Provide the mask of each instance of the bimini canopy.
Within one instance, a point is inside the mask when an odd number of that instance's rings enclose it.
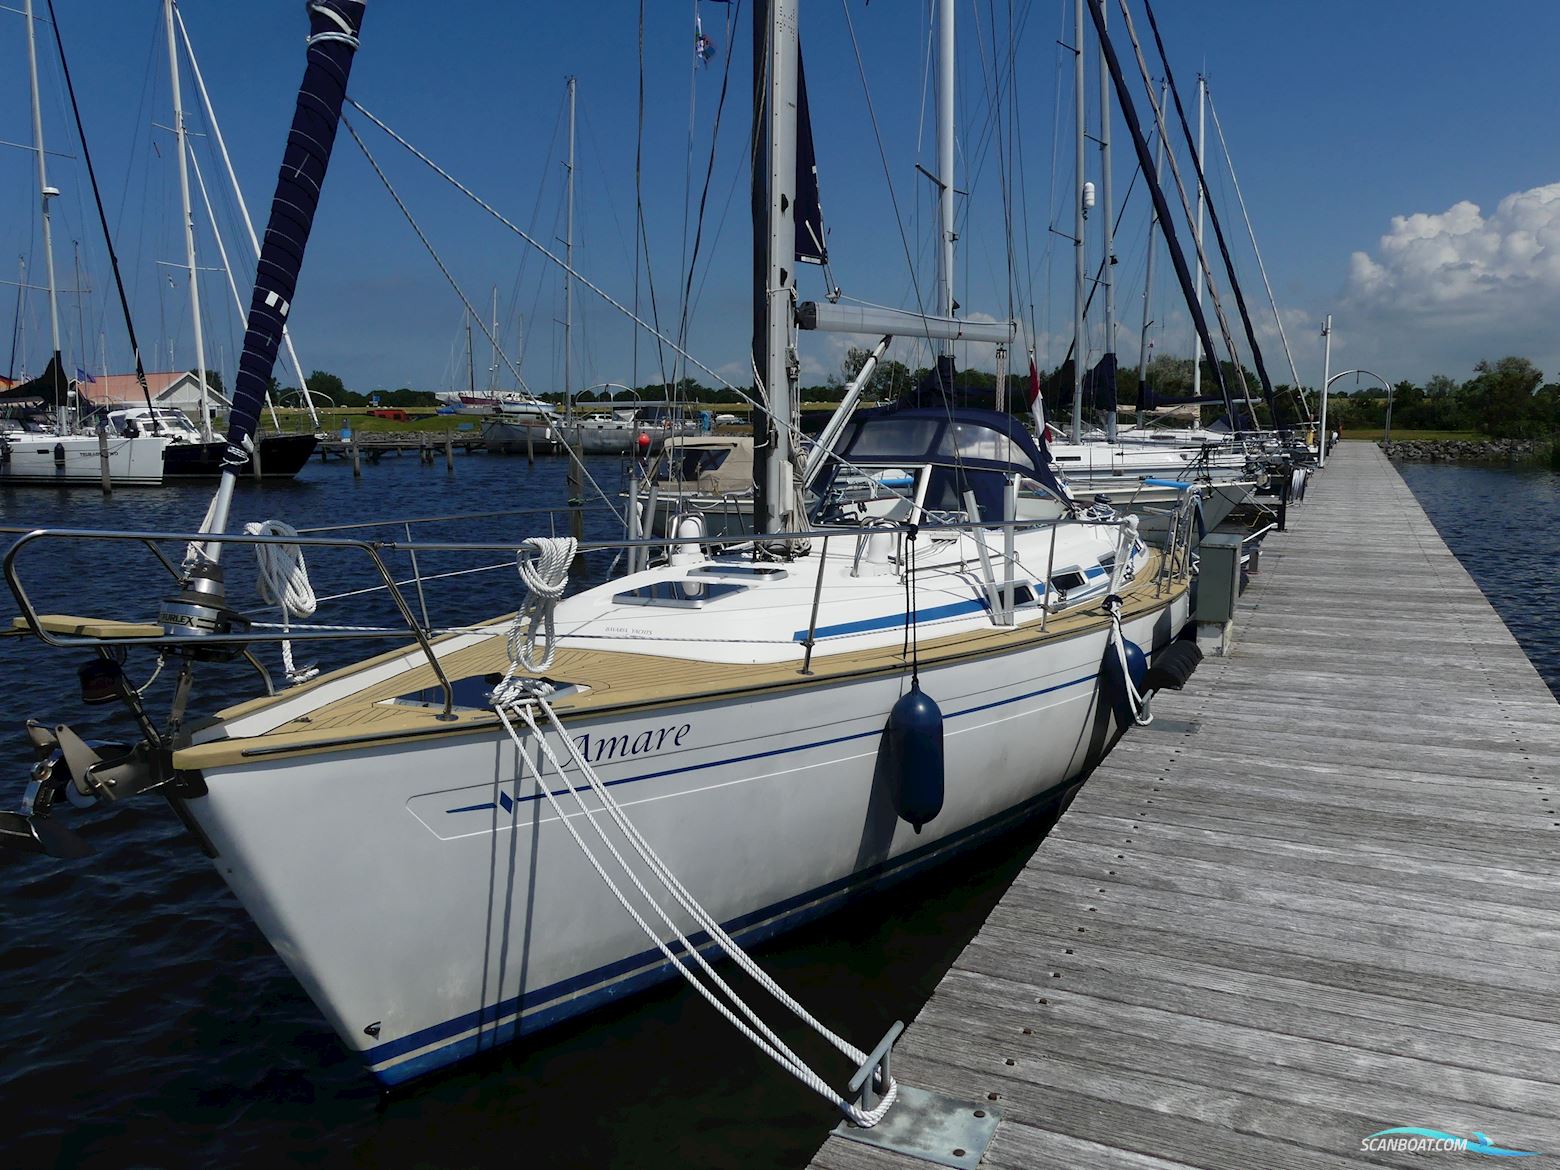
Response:
[[[999,412],[964,408],[891,406],[859,413],[850,423],[836,451],[839,459],[830,461],[836,476],[843,465],[890,467],[931,466],[945,473],[936,475],[934,486],[945,489],[928,497],[928,508],[961,507],[963,490],[975,490],[984,514],[994,514],[988,505],[1000,497],[1000,478],[1015,473],[1033,481],[1061,500],[1070,498],[1053,473],[1043,440],[1035,439],[1016,418]]]

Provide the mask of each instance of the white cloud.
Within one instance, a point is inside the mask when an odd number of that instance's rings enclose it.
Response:
[[[1442,212],[1395,216],[1373,255],[1357,251],[1351,258],[1347,292],[1339,312],[1340,326],[1394,371],[1390,376],[1422,377],[1439,370],[1463,376],[1478,359],[1513,353],[1529,357],[1550,371],[1560,364],[1560,343],[1554,325],[1560,305],[1560,182],[1507,195],[1488,216],[1474,202],[1462,201]]]

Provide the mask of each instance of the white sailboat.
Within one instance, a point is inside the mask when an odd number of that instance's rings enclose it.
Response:
[[[560,600],[573,542],[529,541],[518,553],[534,589],[524,617],[423,633],[379,656],[193,720],[180,705],[163,727],[138,714],[147,740],[115,752],[87,750],[69,730],[33,729],[44,759],[22,812],[0,814],[0,843],[69,854],[80,849],[50,807],[158,790],[170,799],[244,905],[341,1037],[381,1082],[394,1085],[677,974],[688,958],[678,941],[699,925],[684,905],[652,928],[647,903],[601,881],[614,853],[641,893],[673,888],[634,846],[637,838],[737,942],[760,938],[834,908],[853,892],[928,866],[1041,808],[1102,757],[1158,685],[1179,685],[1197,657],[1177,636],[1187,620],[1189,572],[1182,524],[1165,550],[1149,549],[1131,519],[1081,518],[1055,480],[1041,445],[1007,415],[935,405],[864,412],[843,428],[817,484],[823,504],[811,517],[798,514],[790,405],[794,374],[796,0],[769,0],[755,35],[768,75],[759,91],[755,229],[765,246],[753,280],[760,321],[753,361],[766,386],[757,516],[766,537],[742,551],[711,555],[693,539],[674,542],[663,562]],[[269,640],[232,620],[215,552],[234,542],[281,550],[357,543],[327,538],[225,535],[225,501],[219,493],[199,558],[154,621],[116,624],[38,614],[21,583],[19,562],[51,534],[25,536],[6,556],[26,629],[54,644],[100,647],[106,659],[141,646],[178,658],[182,671]],[[364,7],[359,0],[318,0],[347,35],[311,41],[310,56],[344,79]],[[952,215],[952,0],[941,0],[941,188]],[[951,233],[946,233],[936,313],[905,315],[936,340],[969,334],[953,311]],[[139,698],[106,667],[103,685],[139,711]],[[236,387],[235,416],[259,402]]]
[[[106,483],[128,486],[148,486],[162,483],[165,437],[150,435],[132,438],[116,435],[75,433],[79,419],[73,405],[74,396],[63,369],[52,231],[51,201],[60,193],[49,181],[43,127],[32,0],[25,0],[24,8],[33,133],[47,279],[51,356],[44,373],[5,392],[4,401],[30,407],[0,423],[0,483],[56,486],[99,486]]]

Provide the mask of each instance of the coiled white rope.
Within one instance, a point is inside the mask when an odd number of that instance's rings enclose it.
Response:
[[[531,712],[533,704],[544,712],[591,791],[641,859],[687,914],[759,985],[858,1066],[866,1062],[866,1055],[825,1027],[782,988],[748,955],[689,893],[635,827],[568,734],[544,695],[525,691],[526,680],[519,680],[518,692],[524,692],[527,703],[511,699],[508,710],[521,718],[560,779],[565,781],[581,812],[626,876],[714,988],[697,978],[695,972],[643,918],[580,835],[528,752],[503,703],[496,704],[496,711],[517,748],[519,759],[583,854],[628,914],[665,957],[711,1005],[746,1038],[798,1080],[835,1105],[853,1123],[866,1129],[878,1123],[897,1099],[897,1083],[890,1079],[877,1106],[868,1111],[844,1099],[801,1059],[759,1017],[716,972],[648,891],[607,835],[579,788],[566,778],[564,769]]]
[[[263,603],[278,606],[282,614],[284,631],[290,629],[290,619],[310,617],[317,611],[318,602],[311,585],[301,547],[297,544],[261,542],[255,545],[258,568],[257,590]],[[281,644],[284,669],[289,681],[295,684],[310,680],[319,673],[317,666],[296,667],[293,660],[290,640],[284,639]],[[295,529],[282,521],[273,520],[245,523],[245,535],[286,537],[299,535]]]
[[[569,569],[577,552],[577,541],[568,537],[537,538],[525,540],[516,556],[517,571],[527,590],[527,594],[510,627],[507,637],[509,664],[504,677],[490,693],[494,704],[513,702],[532,691],[517,676],[521,669],[534,674],[550,669],[556,657],[555,608],[567,586]],[[545,634],[545,652],[538,658],[536,643],[539,630]],[[528,548],[535,556],[526,556]]]

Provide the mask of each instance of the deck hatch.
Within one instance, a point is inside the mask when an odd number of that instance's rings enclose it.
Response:
[[[613,600],[615,604],[632,605],[661,606],[679,608],[701,608],[710,601],[749,590],[752,585],[730,582],[682,579],[656,582],[614,595]]]

